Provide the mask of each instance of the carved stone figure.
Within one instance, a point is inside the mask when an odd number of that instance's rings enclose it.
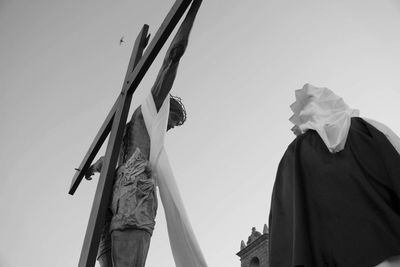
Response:
[[[133,114],[131,119],[126,126],[123,141],[120,152],[118,167],[116,172],[112,197],[98,252],[98,260],[101,267],[143,267],[145,264],[151,237],[155,224],[155,218],[158,205],[155,182],[149,163],[150,149],[150,140],[143,117],[141,107],[138,107]],[[187,47],[189,35],[202,0],[194,0],[182,24],[178,30],[167,52],[161,68],[151,91],[157,110],[159,110],[172,87],[177,71],[179,62]],[[186,119],[186,111],[179,97],[170,97],[170,112],[167,130],[183,124]],[[91,166],[86,175],[86,179],[91,180],[91,176],[96,172],[100,172],[103,164],[103,156],[96,163]]]
[[[248,238],[247,245],[248,245],[254,241],[259,237],[262,235],[258,230],[257,232],[255,227],[252,227],[252,231],[250,236]]]

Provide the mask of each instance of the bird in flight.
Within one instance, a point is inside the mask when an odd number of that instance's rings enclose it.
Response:
[[[124,41],[124,37],[123,35],[120,39],[119,44],[120,45],[126,41]]]

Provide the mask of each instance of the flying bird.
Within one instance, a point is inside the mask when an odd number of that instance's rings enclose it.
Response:
[[[122,36],[119,42],[119,46],[120,45],[125,42],[124,40],[124,36]]]

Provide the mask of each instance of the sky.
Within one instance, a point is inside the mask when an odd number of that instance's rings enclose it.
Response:
[[[254,225],[260,232],[268,221],[271,193],[277,166],[287,146],[295,137],[291,132],[289,105],[294,101],[294,91],[306,83],[329,88],[341,96],[350,107],[360,110],[361,116],[377,120],[387,125],[396,133],[400,133],[399,111],[400,87],[400,2],[396,0],[250,0],[204,0],[191,34],[188,48],[181,62],[172,93],[183,98],[188,114],[186,124],[167,133],[166,148],[190,221],[209,266],[240,266],[239,257],[235,255],[240,249],[240,240],[247,240]],[[173,4],[173,0],[66,1],[56,0],[0,0],[0,164],[1,168],[0,189],[0,267],[39,266],[53,266],[68,267],[77,265],[96,187],[97,176],[91,181],[83,181],[73,197],[67,193],[74,174],[121,89],[134,41],[143,24],[149,24],[152,37]],[[162,207],[160,204],[146,267],[174,266]],[[165,52],[163,48],[132,98],[131,114],[149,92]],[[126,42],[119,46],[122,35]]]

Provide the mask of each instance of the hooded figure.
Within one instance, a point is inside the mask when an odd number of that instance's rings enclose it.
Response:
[[[400,266],[400,227],[400,139],[387,127],[377,122],[359,117],[359,112],[348,107],[344,101],[327,88],[318,88],[306,83],[302,89],[296,91],[296,102],[290,106],[294,114],[290,119],[295,125],[292,129],[297,137],[288,147],[279,165],[272,195],[270,215],[270,267],[276,267],[347,267]]]

